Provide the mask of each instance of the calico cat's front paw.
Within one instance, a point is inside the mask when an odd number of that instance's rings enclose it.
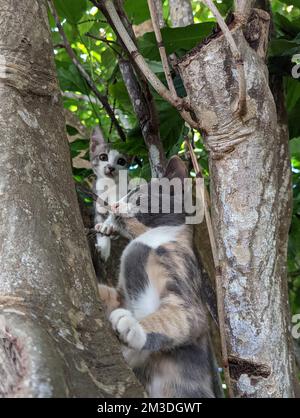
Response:
[[[115,225],[111,223],[103,222],[105,223],[100,223],[96,224],[94,228],[97,233],[101,233],[102,235],[109,236],[116,234],[117,232]]]
[[[139,350],[143,348],[146,342],[147,337],[145,332],[143,328],[129,310],[120,308],[113,311],[110,315],[109,319],[111,323],[113,328],[118,334],[121,340],[130,347]]]

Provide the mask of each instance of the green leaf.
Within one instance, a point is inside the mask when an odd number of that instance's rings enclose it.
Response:
[[[86,0],[54,0],[54,4],[57,11],[57,12],[61,18],[65,18],[72,24],[76,24],[81,18],[88,7],[88,1]]]
[[[297,137],[292,139],[289,144],[290,146],[290,151],[293,158],[295,158],[300,159],[300,137]]]
[[[121,81],[113,84],[109,87],[109,91],[110,95],[116,99],[123,110],[132,113],[133,111],[130,98],[129,97],[127,90],[123,81]]]
[[[159,118],[160,134],[166,153],[170,153],[174,143],[177,147],[178,142],[181,138],[182,131],[184,126],[184,122],[177,110],[168,103],[161,99],[160,97],[156,96],[155,102],[156,102],[158,110]]]
[[[70,125],[66,125],[66,127],[68,135],[73,136],[77,135],[78,134],[78,130],[74,127]]]
[[[162,35],[166,49],[167,55],[181,50],[185,52],[190,50],[198,44],[210,34],[215,26],[215,22],[205,22],[203,23],[195,24],[180,28],[166,28],[162,29]],[[139,48],[143,56],[151,60],[159,61],[160,57],[154,33],[153,32],[147,33],[142,37],[138,39]]]
[[[288,117],[289,123],[289,127],[290,137],[291,139],[300,136],[300,126],[299,122],[300,108],[300,98],[296,103],[292,110],[289,113]]]
[[[141,23],[149,19],[150,19],[150,14],[148,6],[147,0],[135,0],[125,0],[124,4],[124,8],[131,22],[132,22],[136,25]]]
[[[300,40],[296,39],[292,40],[282,39],[275,39],[270,42],[269,51],[269,56],[291,56],[295,54],[295,49],[300,48]]]
[[[84,150],[88,150],[89,148],[89,140],[79,139],[69,144],[71,152],[71,158],[73,158],[80,154],[81,151]]]
[[[292,5],[298,8],[300,8],[300,0],[280,0],[281,2],[286,4],[287,5]]]
[[[300,98],[300,80],[289,77],[285,79],[286,99],[286,103],[287,109],[288,111],[292,111],[295,106],[296,106],[297,102]]]
[[[126,142],[116,141],[113,144],[114,148],[118,149],[121,152],[128,155],[133,156],[138,156],[143,158],[147,158],[148,157],[148,153],[142,136],[140,128],[138,126],[129,132],[127,137]]]
[[[66,68],[63,66],[58,66],[57,69],[60,85],[61,89],[64,90],[73,91],[77,92],[77,91],[85,93],[87,88],[85,82],[78,72],[77,68],[72,64],[71,64]]]
[[[287,17],[280,13],[275,13],[273,18],[276,26],[283,34],[287,35],[292,38],[296,37],[299,32],[299,18],[291,20],[287,18]]]
[[[79,19],[82,20],[78,22],[77,25],[80,35],[84,35],[88,32],[90,31],[90,30],[93,26],[95,22],[91,19],[90,20],[85,17],[81,18],[83,19]]]

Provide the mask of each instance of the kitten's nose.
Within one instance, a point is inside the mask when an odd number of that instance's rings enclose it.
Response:
[[[115,167],[114,167],[110,165],[108,165],[107,168],[111,174],[112,173],[115,171]]]

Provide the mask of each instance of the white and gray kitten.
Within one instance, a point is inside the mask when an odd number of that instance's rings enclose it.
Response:
[[[94,172],[96,176],[96,180],[94,186],[94,192],[99,196],[103,195],[104,192],[109,197],[107,201],[110,205],[123,196],[119,196],[119,177],[121,170],[128,170],[130,163],[129,157],[121,153],[117,150],[113,149],[112,145],[106,142],[100,127],[95,127],[92,133],[90,141],[90,161]],[[110,255],[111,247],[111,237],[101,233],[101,227],[110,224],[110,217],[105,206],[97,202],[95,206],[95,216],[94,218],[95,228],[97,232],[96,243],[96,247],[103,261],[106,261]],[[110,187],[107,191],[103,185],[108,182]]]

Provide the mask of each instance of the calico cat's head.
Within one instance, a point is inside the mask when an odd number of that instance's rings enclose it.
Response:
[[[99,127],[93,129],[90,141],[90,160],[93,170],[97,177],[105,178],[109,178],[117,181],[120,170],[127,170],[130,164],[130,158],[127,156],[114,149],[113,149],[112,145],[107,143],[104,138],[103,134]]]
[[[188,177],[188,173],[185,165],[181,159],[177,156],[173,156],[170,160],[167,166],[163,179],[152,179],[149,183],[145,183],[134,189],[116,205],[116,212],[122,213],[121,217],[134,218],[138,221],[146,226],[151,228],[159,226],[175,226],[185,223],[186,213],[185,214],[183,194],[184,179]]]

